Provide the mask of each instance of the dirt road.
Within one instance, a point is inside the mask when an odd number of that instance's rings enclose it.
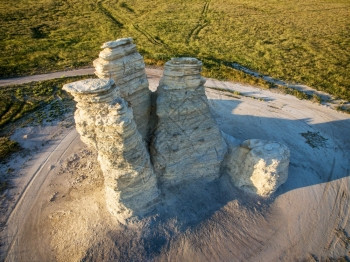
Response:
[[[0,79],[0,87],[10,85],[23,84],[36,81],[41,81],[59,78],[76,76],[87,75],[93,75],[95,70],[94,68],[85,68],[83,69],[79,69],[66,71],[62,71],[44,74],[29,76],[20,77],[4,79]],[[158,72],[157,70],[149,68],[146,68],[147,75],[151,75],[155,73],[153,72]],[[155,75],[159,77],[159,73]]]
[[[282,80],[274,79],[269,77],[265,78],[268,82],[281,85],[291,89],[295,89],[303,92],[309,95],[313,95],[314,94],[318,96],[322,99],[322,104],[336,110],[336,109],[341,108],[350,112],[350,102],[340,99],[338,99],[331,95],[321,91],[316,90],[310,87],[304,85],[292,84],[287,83]],[[64,77],[86,75],[93,75],[95,70],[92,68],[84,68],[82,69],[70,70],[30,76],[20,77],[5,79],[0,79],[0,87],[9,85],[22,84],[31,82],[36,81],[41,81]],[[145,72],[150,76],[159,77],[159,69],[148,67]],[[249,71],[249,72],[245,71],[248,69],[236,68],[237,69],[254,76],[261,75],[257,73]]]
[[[12,78],[4,79],[0,79],[0,86],[14,85],[17,84],[23,84],[35,81],[41,81],[65,77],[76,76],[94,74],[94,68],[83,68],[85,69],[81,69],[73,70],[56,72],[44,74],[28,76]]]
[[[182,231],[169,233],[167,239],[159,242],[159,252],[152,253],[149,258],[158,261],[279,261],[292,261],[306,259],[313,261],[323,260],[330,257],[336,258],[345,257],[350,258],[350,225],[349,221],[350,207],[350,139],[348,133],[350,129],[350,116],[333,110],[325,106],[298,99],[292,96],[276,93],[250,86],[208,79],[206,85],[206,91],[212,111],[222,131],[242,140],[253,138],[279,141],[287,145],[291,151],[291,160],[288,180],[276,193],[273,201],[259,207],[260,200],[253,199],[253,204],[238,194],[226,195],[226,202],[221,204],[213,212]],[[17,198],[14,206],[6,222],[6,228],[1,234],[4,243],[2,257],[6,261],[80,260],[85,257],[87,261],[91,261],[106,250],[129,250],[124,259],[135,260],[140,249],[148,251],[145,241],[136,242],[137,236],[132,235],[129,243],[111,230],[99,239],[97,227],[109,227],[103,221],[108,220],[94,202],[89,202],[93,189],[80,189],[78,181],[68,185],[66,181],[74,175],[74,167],[87,165],[89,161],[81,157],[72,157],[77,152],[83,152],[85,147],[80,141],[74,129],[66,129],[61,139],[55,142],[44,152],[40,152],[23,170],[24,176],[30,177]],[[147,69],[151,89],[155,89],[163,71],[156,69]],[[69,164],[63,173],[59,171],[66,160]],[[215,88],[227,89],[241,94],[215,90]],[[120,259],[124,253],[117,253],[112,259]],[[89,180],[91,174],[87,172],[83,181]],[[55,225],[46,228],[45,224]],[[59,213],[59,220],[54,220]],[[130,235],[124,235],[125,240]]]

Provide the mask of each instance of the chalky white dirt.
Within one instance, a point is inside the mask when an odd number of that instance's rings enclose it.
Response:
[[[1,257],[7,261],[294,261],[298,260],[319,261],[329,258],[350,257],[350,225],[349,221],[350,187],[350,116],[326,107],[286,95],[239,84],[208,79],[206,83],[206,94],[209,100],[210,109],[221,130],[237,139],[238,143],[248,139],[258,139],[281,142],[290,148],[290,163],[287,181],[268,199],[260,198],[235,188],[226,175],[209,183],[196,182],[171,188],[164,197],[165,204],[159,205],[149,217],[131,222],[129,226],[122,226],[112,219],[105,206],[102,174],[94,153],[85,147],[73,127],[57,123],[54,140],[44,144],[53,137],[42,130],[38,133],[36,128],[19,130],[15,135],[22,144],[37,145],[37,149],[27,156],[19,155],[1,169],[12,167],[17,172],[23,174],[15,180],[15,187],[6,193],[12,197],[3,213],[2,221],[5,225],[1,232]],[[153,91],[158,84],[162,70],[148,69],[149,82]],[[241,95],[215,90],[209,87],[214,87],[238,91]]]

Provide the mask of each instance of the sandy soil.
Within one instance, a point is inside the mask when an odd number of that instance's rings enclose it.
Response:
[[[20,129],[13,135],[23,146],[32,149],[24,155],[18,155],[0,169],[13,171],[15,187],[7,191],[2,201],[1,258],[6,261],[228,261],[293,261],[297,260],[320,261],[330,258],[350,257],[349,191],[350,187],[350,117],[327,107],[298,99],[292,96],[272,92],[254,87],[227,82],[221,82],[209,79],[205,86],[234,90],[240,92],[240,96],[207,88],[207,94],[213,114],[222,130],[240,140],[254,138],[278,141],[287,144],[291,151],[291,161],[288,181],[269,199],[261,199],[242,192],[232,186],[225,175],[210,184],[195,183],[174,189],[163,196],[166,204],[159,205],[149,216],[141,220],[136,220],[127,227],[119,225],[106,211],[103,198],[103,178],[96,160],[96,154],[86,148],[75,131],[71,117],[50,126]],[[149,68],[148,72],[151,88],[156,88],[161,71]]]

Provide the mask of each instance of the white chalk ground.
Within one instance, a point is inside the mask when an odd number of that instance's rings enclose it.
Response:
[[[31,127],[17,130],[13,137],[30,150],[16,156],[6,165],[1,166],[1,172],[11,172],[15,178],[13,188],[8,190],[2,200],[1,221],[3,225],[1,233],[1,260],[10,261],[213,261],[320,261],[330,258],[350,257],[350,226],[349,219],[350,207],[350,116],[320,105],[298,99],[292,96],[276,93],[250,86],[208,79],[206,86],[239,91],[243,96],[207,88],[207,94],[213,114],[222,130],[240,140],[254,138],[278,141],[287,145],[292,153],[288,180],[270,199],[266,200],[249,195],[234,188],[225,176],[209,185],[196,184],[175,188],[164,196],[167,204],[158,206],[147,218],[133,223],[128,227],[119,226],[105,209],[103,197],[103,178],[94,153],[88,150],[80,140],[74,128],[72,117],[48,127]],[[148,73],[151,87],[155,88],[162,71],[149,68]]]

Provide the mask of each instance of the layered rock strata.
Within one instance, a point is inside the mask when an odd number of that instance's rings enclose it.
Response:
[[[67,84],[62,88],[72,94],[77,102],[77,108],[75,115],[76,127],[81,136],[82,141],[91,147],[97,150],[99,163],[103,172],[107,208],[120,222],[125,223],[126,219],[134,215],[141,216],[148,212],[151,207],[155,202],[159,194],[157,186],[156,176],[151,165],[149,155],[141,136],[137,129],[133,116],[132,109],[128,107],[127,102],[121,98],[118,90],[113,80],[101,79],[89,79]]]
[[[226,171],[229,175],[234,185],[243,190],[266,198],[276,191],[279,186],[286,182],[288,175],[288,171],[290,155],[290,151],[285,145],[275,142],[255,139],[247,140],[239,145],[229,137],[226,137],[226,140],[229,145],[229,151],[225,160]]]
[[[134,119],[137,125],[138,130],[144,139],[147,140],[149,126],[148,128],[151,106],[150,89],[149,91],[147,77],[145,71],[145,66],[143,58],[138,52],[136,46],[133,42],[132,38],[123,38],[115,41],[106,42],[102,45],[103,51],[100,52],[99,58],[94,61],[95,73],[99,78],[112,78],[120,89],[121,97],[127,101],[129,105],[133,110]]]
[[[152,160],[158,177],[162,185],[167,186],[171,186],[178,185],[186,181],[201,180],[205,179],[209,181],[218,177],[220,172],[220,165],[225,155],[227,147],[218,127],[211,115],[204,89],[205,80],[200,75],[202,64],[200,61],[194,58],[174,58],[165,64],[164,73],[157,90],[157,107],[156,112],[158,119],[158,124],[155,131],[151,149],[152,155]]]

